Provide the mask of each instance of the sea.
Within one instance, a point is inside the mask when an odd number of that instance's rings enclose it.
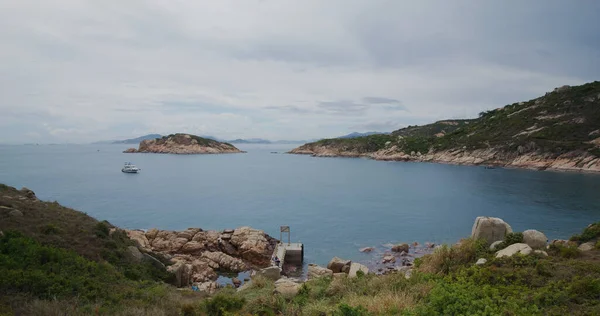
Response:
[[[219,230],[247,226],[260,229],[279,239],[281,226],[290,226],[290,241],[305,243],[305,261],[324,265],[334,256],[359,261],[370,260],[370,255],[359,252],[362,247],[382,248],[389,244],[404,242],[454,243],[470,234],[476,216],[491,216],[503,218],[516,232],[534,228],[545,233],[549,239],[567,238],[600,219],[600,175],[513,169],[486,169],[482,167],[409,162],[387,162],[350,158],[316,158],[308,156],[285,154],[295,145],[238,145],[248,153],[214,155],[124,154],[125,145],[1,145],[0,150],[0,182],[15,187],[29,187],[42,200],[55,201],[124,228],[182,230],[191,227]],[[125,162],[132,162],[142,169],[139,174],[125,174],[120,171]]]

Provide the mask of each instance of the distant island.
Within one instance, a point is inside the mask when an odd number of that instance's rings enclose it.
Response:
[[[231,144],[197,136],[188,134],[179,133],[152,139],[147,139],[140,142],[138,149],[130,148],[124,151],[124,153],[154,153],[177,154],[212,154],[235,153],[243,153],[243,152]]]
[[[478,118],[458,120],[444,120],[421,126],[410,126],[395,131],[388,135],[372,135],[363,137],[326,139],[306,144],[292,150],[291,154],[307,154],[319,157],[366,157],[379,160],[436,162],[454,164],[486,165],[544,170],[579,171],[600,172],[600,82],[596,81],[579,86],[564,86],[557,88],[541,97],[523,102],[519,102],[481,113]]]

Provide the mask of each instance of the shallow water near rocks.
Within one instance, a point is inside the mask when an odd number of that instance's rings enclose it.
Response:
[[[600,220],[600,175],[499,169],[424,163],[383,162],[364,159],[326,158],[271,153],[288,151],[292,146],[247,145],[239,146],[247,154],[202,155],[122,154],[127,145],[59,145],[55,146],[0,146],[0,183],[18,187],[25,186],[33,190],[40,199],[56,201],[125,228],[185,230],[188,226],[219,230],[244,226],[259,228],[279,239],[279,225],[290,225],[292,242],[303,242],[305,246],[305,261],[325,265],[334,256],[366,263],[378,261],[390,243],[417,242],[453,243],[470,234],[475,217],[484,215],[502,217],[518,232],[531,228],[543,231],[550,239],[565,238],[579,232],[590,223]],[[120,170],[125,161],[131,161],[143,170],[138,174],[123,174]],[[358,249],[369,246],[377,248],[373,253],[361,253]]]

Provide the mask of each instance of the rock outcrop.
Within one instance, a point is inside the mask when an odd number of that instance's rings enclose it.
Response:
[[[485,239],[489,245],[497,241],[505,240],[504,239],[507,233],[512,233],[512,228],[506,222],[499,218],[491,217],[477,217],[474,223],[472,230],[471,237],[475,239]]]
[[[408,244],[404,243],[400,244],[398,244],[393,246],[391,249],[394,252],[399,252],[399,253],[403,252],[408,253],[409,251],[410,246]]]
[[[336,257],[334,257],[329,263],[326,267],[334,273],[338,273],[341,272],[348,273],[350,268],[351,262],[350,260],[346,260]]]
[[[348,277],[351,278],[357,277],[359,271],[363,273],[365,275],[369,273],[369,269],[365,266],[361,264],[354,262],[352,262],[348,273]]]
[[[308,264],[308,272],[307,277],[309,280],[318,278],[323,277],[332,277],[333,275],[333,271],[327,268],[322,267],[315,264]]]
[[[496,253],[496,258],[506,257],[510,257],[518,253],[518,254],[527,255],[531,254],[533,250],[532,249],[531,247],[524,243],[515,243],[501,250]]]
[[[243,151],[228,143],[224,143],[188,134],[174,134],[160,138],[148,140],[143,140],[139,145],[139,149],[131,148],[124,151],[124,153],[153,153],[176,154],[211,154],[234,153],[242,153]]]
[[[167,268],[177,276],[177,286],[186,286],[193,282],[199,284],[214,281],[218,278],[217,271],[228,272],[238,272],[263,268],[269,266],[271,256],[277,241],[262,231],[248,227],[241,227],[234,230],[226,230],[222,232],[212,231],[205,231],[199,228],[192,228],[182,231],[171,231],[152,229],[147,231],[137,230],[126,230],[128,235],[143,253],[143,261],[148,256],[154,260],[158,266],[162,263],[148,254],[153,252],[169,257],[174,264]],[[140,257],[136,252],[131,251],[131,256]],[[206,284],[209,289],[213,285]]]

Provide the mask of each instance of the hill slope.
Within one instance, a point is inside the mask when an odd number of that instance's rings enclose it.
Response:
[[[180,154],[208,154],[231,153],[243,153],[239,149],[229,143],[225,143],[210,139],[188,134],[174,134],[140,142],[138,149],[132,148],[126,150],[125,153],[157,153]]]
[[[468,120],[446,120],[422,126],[411,126],[395,131],[390,135],[376,135],[351,139],[328,139],[303,145],[289,152],[296,154],[310,154],[316,156],[368,157],[379,160],[424,161],[459,164],[480,164],[528,168],[600,172],[600,81],[577,86],[563,86],[541,97],[529,101],[516,103],[497,109],[481,113],[479,118]]]

